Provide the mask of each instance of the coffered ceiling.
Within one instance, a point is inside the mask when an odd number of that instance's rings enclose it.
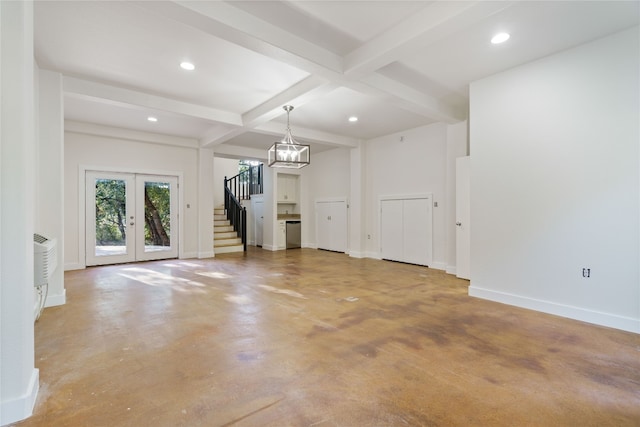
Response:
[[[286,121],[282,105],[292,104],[291,125],[295,139],[312,144],[313,153],[339,146],[351,147],[364,140],[439,121],[451,123],[466,119],[469,82],[639,24],[640,16],[639,1],[259,1],[138,1],[36,1],[35,6],[35,50],[38,67],[61,72],[64,76],[65,119],[196,139],[201,146],[215,146],[216,153],[246,157],[259,157],[283,133]],[[512,38],[500,45],[490,44],[491,36],[500,31],[509,32]],[[179,64],[185,60],[196,65],[193,71],[183,70]],[[348,122],[350,116],[358,116],[358,122]],[[157,122],[146,121],[149,116],[157,117]]]

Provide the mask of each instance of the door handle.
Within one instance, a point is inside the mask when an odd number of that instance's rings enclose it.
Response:
[[[133,226],[134,224],[134,222],[130,222],[130,225]]]

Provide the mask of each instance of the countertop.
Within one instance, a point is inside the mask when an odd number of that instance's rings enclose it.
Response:
[[[277,216],[277,220],[298,220],[298,222],[301,218],[301,215],[299,214],[278,214]]]

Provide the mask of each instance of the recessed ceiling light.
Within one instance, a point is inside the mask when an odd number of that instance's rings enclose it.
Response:
[[[491,43],[494,44],[498,44],[502,43],[506,41],[510,38],[510,34],[502,32],[502,33],[495,34],[491,40]]]
[[[358,121],[358,117],[354,116],[350,116],[352,117],[349,117],[348,121],[351,122],[356,122]]]
[[[150,116],[146,119],[150,122],[156,122],[159,120],[156,117]]]
[[[184,69],[185,70],[192,71],[195,69],[195,65],[193,63],[187,62],[185,61],[180,64],[180,67]]]

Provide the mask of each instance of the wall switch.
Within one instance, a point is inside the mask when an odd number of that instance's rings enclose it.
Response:
[[[589,278],[590,276],[590,268],[583,268],[582,271],[582,276],[585,278]]]
[[[438,202],[436,202],[438,201],[434,202],[434,207],[438,207]]]

